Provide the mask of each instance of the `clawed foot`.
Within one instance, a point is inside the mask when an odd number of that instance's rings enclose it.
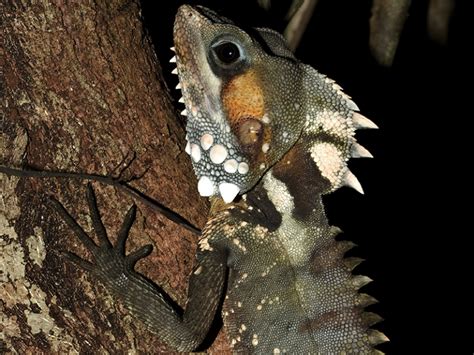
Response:
[[[132,205],[125,217],[117,237],[117,241],[115,247],[111,243],[101,219],[93,189],[90,183],[88,183],[87,190],[87,197],[93,228],[98,237],[99,242],[98,246],[86,233],[71,215],[66,210],[59,201],[53,198],[50,199],[52,207],[57,211],[68,225],[75,233],[85,247],[91,252],[94,262],[94,264],[81,258],[75,254],[67,251],[62,254],[70,261],[81,268],[95,274],[104,281],[113,281],[118,279],[125,273],[135,272],[132,270],[137,261],[145,257],[151,253],[152,249],[152,245],[146,245],[128,255],[125,255],[125,245],[130,229],[133,224],[136,214],[136,206]]]

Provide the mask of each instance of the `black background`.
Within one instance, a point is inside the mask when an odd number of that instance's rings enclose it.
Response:
[[[471,62],[465,58],[474,40],[467,31],[467,10],[462,1],[458,1],[451,22],[448,44],[442,47],[430,41],[426,28],[428,1],[419,0],[413,1],[393,66],[389,68],[379,67],[368,49],[370,0],[320,0],[308,29],[296,53],[297,57],[338,82],[360,107],[362,113],[376,123],[381,129],[358,131],[358,141],[371,151],[376,159],[352,159],[349,165],[364,186],[365,196],[345,187],[325,199],[330,222],[346,231],[344,237],[360,245],[350,253],[368,260],[355,270],[376,280],[363,290],[381,301],[370,309],[386,319],[378,326],[392,341],[379,348],[389,353],[410,353],[416,351],[457,354],[463,347],[467,354],[474,350],[473,340],[472,285],[471,239],[472,185],[470,141],[473,99],[472,81],[469,77]],[[217,1],[191,1],[187,3],[205,5],[242,24],[283,30],[284,1],[274,1],[275,8],[269,13],[259,8],[254,1]],[[157,52],[165,70],[173,68],[167,63],[171,55],[173,17],[181,1],[156,2],[143,0],[142,4],[145,24],[153,38]],[[170,89],[176,85],[176,78],[164,73]]]

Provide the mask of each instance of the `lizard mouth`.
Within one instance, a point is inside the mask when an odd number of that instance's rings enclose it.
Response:
[[[185,104],[185,109],[180,113],[187,117],[186,153],[190,155],[195,173],[198,179],[198,190],[201,196],[207,196],[220,195],[226,203],[232,202],[239,193],[243,191],[248,184],[250,172],[249,162],[244,153],[240,148],[236,138],[227,120],[220,100],[222,83],[221,79],[212,72],[207,61],[207,49],[202,42],[200,30],[203,26],[213,23],[212,19],[189,6],[183,5],[178,11],[174,28],[174,39],[175,47],[171,48],[176,54],[170,61],[178,66],[171,72],[179,76],[179,83],[176,88],[181,90],[183,96],[179,101]]]

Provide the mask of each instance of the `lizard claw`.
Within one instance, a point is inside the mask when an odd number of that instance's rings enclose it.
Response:
[[[51,197],[50,200],[51,207],[55,209],[66,223],[74,232],[83,245],[91,252],[94,262],[92,263],[71,252],[67,251],[62,252],[63,257],[75,265],[87,271],[95,274],[105,281],[115,279],[125,272],[134,272],[133,268],[137,261],[149,255],[153,249],[151,245],[146,245],[133,252],[128,255],[125,254],[125,247],[127,238],[136,216],[136,205],[131,206],[126,215],[117,236],[117,241],[115,246],[111,243],[101,219],[92,185],[88,182],[87,189],[87,199],[93,228],[98,238],[98,244],[90,237],[69,213],[58,200]]]

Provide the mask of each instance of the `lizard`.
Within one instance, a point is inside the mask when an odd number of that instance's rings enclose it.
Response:
[[[375,346],[389,340],[382,332],[370,328],[382,318],[364,308],[378,301],[358,290],[371,281],[368,277],[351,273],[362,259],[343,256],[355,244],[335,239],[342,231],[328,223],[321,197],[347,185],[363,194],[362,186],[347,165],[348,159],[373,156],[355,140],[355,129],[375,129],[377,125],[359,113],[359,108],[335,82],[295,58],[280,34],[270,29],[260,28],[243,29],[208,8],[183,5],[178,9],[173,30],[175,56],[170,60],[178,66],[173,72],[177,74],[187,117],[186,151],[190,156],[197,179],[197,188],[201,196],[208,197],[211,204],[208,220],[200,236],[193,270],[190,276],[187,303],[182,309],[160,288],[134,270],[135,263],[152,252],[149,244],[127,255],[125,251],[125,243],[136,212],[136,206],[131,207],[118,234],[116,245],[112,245],[102,222],[92,187],[88,187],[87,199],[94,229],[100,242],[94,242],[60,203],[53,199],[53,206],[92,254],[93,262],[89,262],[70,252],[64,252],[65,257],[92,274],[139,319],[164,342],[178,351],[192,351],[202,345],[219,306],[233,351],[252,353],[379,353]]]

